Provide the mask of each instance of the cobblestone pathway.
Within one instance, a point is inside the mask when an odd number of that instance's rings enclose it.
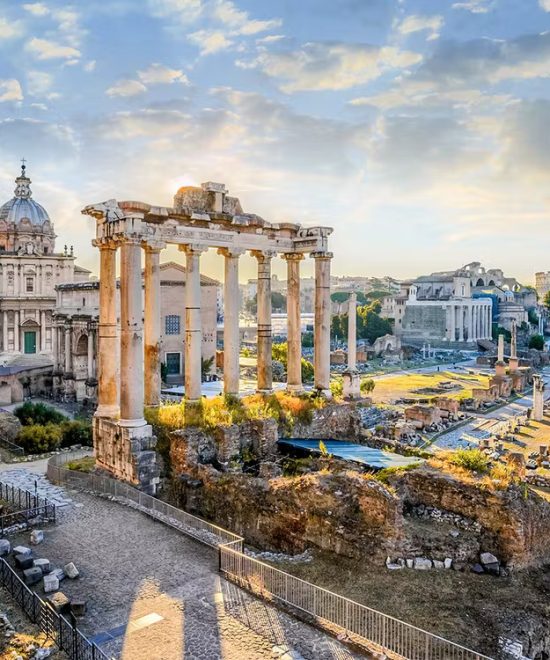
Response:
[[[140,513],[110,501],[86,494],[71,491],[61,497],[75,503],[60,510],[58,524],[46,529],[45,542],[34,549],[36,556],[47,557],[57,567],[74,560],[82,576],[76,580],[63,580],[60,588],[69,596],[85,598],[88,602],[88,613],[79,624],[84,633],[95,639],[104,651],[124,660],[207,660],[216,658],[246,660],[265,658],[346,660],[358,657],[333,638],[254,598],[219,577],[215,552]],[[28,544],[27,532],[14,537],[12,541]]]

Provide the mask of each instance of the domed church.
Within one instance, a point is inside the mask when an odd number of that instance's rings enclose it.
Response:
[[[0,207],[0,370],[0,375],[6,377],[25,367],[52,367],[57,337],[54,331],[53,317],[56,303],[56,285],[72,282],[76,279],[88,279],[89,271],[76,266],[72,249],[56,253],[56,237],[53,223],[44,207],[33,199],[24,159],[20,174],[15,180],[14,196]],[[5,381],[0,384],[0,388],[8,385]]]

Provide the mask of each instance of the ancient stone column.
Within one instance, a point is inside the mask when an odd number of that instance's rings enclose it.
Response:
[[[97,241],[93,243],[99,248],[100,254],[98,350],[97,359],[98,383],[98,405],[95,415],[99,417],[119,417],[119,390],[120,384],[118,334],[116,299],[116,244],[112,242],[103,242]]]
[[[464,309],[462,305],[458,306],[459,329],[459,339],[458,337],[459,342],[464,342]]]
[[[497,360],[500,362],[504,362],[504,335],[499,333],[498,338],[498,347]]]
[[[258,263],[257,294],[257,391],[261,393],[270,393],[272,389],[272,336],[271,315],[272,311],[271,300],[271,260],[275,253],[271,251],[253,251],[252,255],[256,257]]]
[[[146,406],[159,406],[161,385],[160,358],[161,315],[160,256],[161,246],[145,245],[145,283],[144,338],[145,402]]]
[[[315,252],[311,255],[315,260],[315,310],[314,333],[314,357],[315,379],[315,388],[330,398],[330,267],[332,252]]]
[[[543,379],[540,375],[533,375],[533,409],[532,418],[536,421],[542,421],[544,417],[544,393],[545,385]]]
[[[42,310],[40,312],[41,327],[40,334],[40,341],[41,351],[44,352],[46,351],[46,311]]]
[[[473,312],[472,303],[470,302],[467,306],[467,320],[468,338],[468,342],[472,342],[473,340]]]
[[[453,306],[447,306],[448,332],[448,340],[452,342],[454,339],[454,310]]]
[[[3,315],[3,324],[2,328],[3,344],[3,351],[6,352],[8,351],[8,312],[4,310]]]
[[[514,320],[512,321],[511,336],[511,352],[510,357],[514,359],[517,358],[517,332],[516,321]]]
[[[185,399],[190,402],[200,401],[202,380],[201,373],[202,340],[201,317],[200,265],[200,256],[204,249],[194,245],[185,245],[180,248],[186,255],[186,317],[185,340]]]
[[[240,374],[239,363],[240,346],[239,327],[239,299],[238,266],[239,257],[243,254],[244,250],[229,248],[219,248],[218,253],[224,256],[224,351],[223,355],[224,389],[224,394],[239,395],[239,378]]]
[[[141,245],[138,239],[125,238],[121,246],[120,289],[121,332],[120,385],[120,425],[134,428],[146,425],[143,415],[144,401],[144,371],[143,332],[142,282],[141,271]]]
[[[72,362],[72,326],[68,324],[64,328],[65,336],[65,359],[64,370],[66,376],[72,375],[72,371],[73,367]]]
[[[92,380],[94,375],[93,365],[94,359],[94,349],[93,351],[94,340],[93,331],[90,327],[88,330],[87,343],[87,376],[88,380]]]
[[[20,350],[20,313],[17,309],[14,313],[14,351],[17,352]]]
[[[287,263],[287,331],[288,353],[287,378],[287,390],[290,392],[298,392],[302,390],[302,379],[301,360],[302,356],[301,337],[300,262],[304,258],[303,254],[297,253],[288,253],[283,256]]]
[[[356,344],[357,340],[356,331],[356,318],[357,314],[356,310],[357,300],[356,292],[350,294],[348,305],[348,356],[347,361],[348,365],[346,370],[343,374],[343,394],[346,399],[360,398],[360,378],[356,368]]]

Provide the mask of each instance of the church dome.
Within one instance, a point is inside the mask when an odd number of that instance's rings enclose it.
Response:
[[[21,175],[16,178],[16,188],[14,192],[14,197],[0,207],[0,221],[17,225],[24,220],[29,221],[34,227],[39,228],[43,227],[45,223],[51,223],[50,219],[44,207],[32,199],[32,192],[30,189],[31,180],[25,175],[25,167],[23,164]]]

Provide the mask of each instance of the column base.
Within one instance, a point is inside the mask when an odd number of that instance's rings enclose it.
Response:
[[[343,395],[345,399],[350,400],[357,399],[361,398],[360,385],[360,374],[356,371],[347,371],[342,374],[343,378]]]
[[[296,395],[304,393],[304,388],[302,384],[288,384],[287,382],[286,392],[290,394]]]
[[[256,393],[259,394],[268,395],[273,394],[274,389],[269,389],[265,388],[267,389],[256,389]]]
[[[332,399],[333,397],[331,390],[317,387],[315,387],[314,390],[317,394],[318,396],[322,396],[328,400]]]
[[[119,419],[118,422],[119,426],[129,428],[138,428],[146,426],[148,424],[144,418],[140,418],[138,419]]]

